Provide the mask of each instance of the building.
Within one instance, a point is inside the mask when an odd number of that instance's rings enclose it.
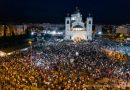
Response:
[[[116,29],[116,33],[121,33],[125,35],[128,35],[126,34],[130,35],[130,26],[126,25],[120,25],[122,26],[118,26]]]
[[[4,35],[4,25],[0,25],[0,37],[3,37]]]
[[[95,34],[99,34],[98,35],[102,34],[102,30],[103,26],[101,25],[95,25]]]
[[[0,37],[7,36],[7,37],[9,36],[13,36],[16,35],[14,36],[18,35],[22,35],[26,34],[27,26],[28,25],[0,25]]]
[[[128,31],[128,35],[130,35],[130,24],[127,24]]]
[[[115,34],[116,30],[115,31],[116,26],[114,25],[102,25],[102,34]]]
[[[27,26],[25,25],[15,25],[15,35],[22,35],[26,34],[26,32]]]
[[[64,29],[64,24],[52,24],[48,23],[44,23],[39,26],[41,26],[45,29],[43,30],[59,30]]]
[[[65,18],[65,38],[63,39],[68,40],[78,40],[76,39],[84,40],[89,41],[87,40],[92,40],[92,31],[93,19],[89,14],[89,18],[88,16],[87,19],[86,23],[83,22],[81,12],[80,14],[79,10],[78,10],[73,14],[72,14],[70,18],[69,16]]]

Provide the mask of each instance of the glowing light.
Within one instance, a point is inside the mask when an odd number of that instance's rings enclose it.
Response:
[[[76,52],[76,56],[79,56],[79,52]]]
[[[32,41],[30,40],[27,42],[31,45],[32,45]]]
[[[31,32],[31,35],[34,35],[34,32]]]
[[[11,55],[13,53],[7,53],[7,55]]]
[[[79,35],[74,35],[72,38],[73,41],[76,42],[80,42],[81,40],[85,40],[85,36],[83,35],[77,34]]]
[[[56,31],[52,31],[52,34],[55,35],[56,35]]]
[[[73,28],[73,31],[83,31],[85,29],[83,28]]]
[[[27,48],[23,48],[25,49],[21,49],[21,51],[27,51],[29,49]]]
[[[76,20],[76,17],[72,17],[71,20]]]
[[[3,57],[7,55],[3,52],[0,52],[0,57]]]
[[[101,35],[102,33],[103,32],[98,32],[98,35]]]

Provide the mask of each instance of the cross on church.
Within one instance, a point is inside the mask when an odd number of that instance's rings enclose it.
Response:
[[[76,7],[76,11],[79,12],[80,11],[78,7]]]

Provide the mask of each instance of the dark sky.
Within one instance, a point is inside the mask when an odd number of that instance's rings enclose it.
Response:
[[[90,13],[91,13],[94,18],[94,23],[105,24],[121,24],[130,23],[130,0],[0,0],[0,22],[41,22],[60,23],[64,23],[64,18],[67,14],[68,13],[72,13],[75,11],[75,7],[78,6],[80,10],[83,15],[83,17],[87,17],[89,12]]]

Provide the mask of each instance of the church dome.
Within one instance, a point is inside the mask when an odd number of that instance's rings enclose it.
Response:
[[[77,25],[72,28],[84,28],[80,25]]]

